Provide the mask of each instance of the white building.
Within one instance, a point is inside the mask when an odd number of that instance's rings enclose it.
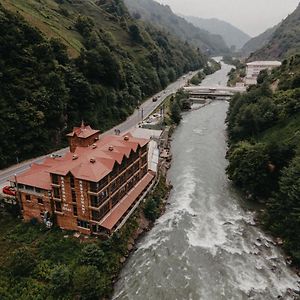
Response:
[[[256,61],[248,63],[247,62],[246,73],[245,84],[248,85],[256,84],[257,82],[257,78],[259,74],[261,71],[266,69],[271,70],[277,67],[281,66],[281,62],[277,61]]]
[[[149,144],[148,155],[148,164],[149,170],[151,170],[155,172],[158,172],[159,155],[160,155],[159,146],[159,141],[160,139],[162,134],[162,130],[155,130],[140,128],[135,128],[130,131],[133,137],[137,138],[141,138],[150,140]]]

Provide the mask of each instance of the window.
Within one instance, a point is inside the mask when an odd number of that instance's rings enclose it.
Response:
[[[120,198],[119,199],[119,194],[117,193],[112,199],[112,205],[113,207],[119,202]]]
[[[59,180],[58,175],[54,174],[52,174],[52,183],[55,184],[59,184]]]
[[[100,221],[100,212],[96,211],[92,211],[92,220],[96,221]]]
[[[77,207],[76,205],[73,205],[73,214],[74,216],[78,216]]]
[[[39,188],[35,188],[36,193],[42,193],[42,190]]]
[[[125,196],[126,192],[126,186],[122,187],[119,191],[119,197],[122,198]]]
[[[44,203],[42,198],[38,198],[37,200],[39,205],[40,203],[42,205]]]
[[[94,207],[99,207],[108,197],[108,192],[109,191],[105,190],[102,192],[97,196],[90,196],[91,206]]]
[[[147,156],[144,156],[142,159],[142,165],[145,165],[147,162]]]
[[[31,201],[31,196],[27,194],[28,195],[25,195],[26,202],[27,201]]]
[[[104,177],[103,179],[96,183],[97,182],[90,182],[90,191],[93,192],[97,193],[98,192],[104,188],[104,187],[108,185],[108,176]]]
[[[72,202],[76,203],[76,194],[75,190],[72,190],[71,192],[72,198]]]
[[[77,223],[78,227],[87,228],[87,229],[90,228],[89,222],[77,219]]]
[[[98,190],[98,183],[94,182],[90,182],[90,190],[91,192],[95,192],[95,194]]]
[[[113,192],[117,189],[117,185],[116,181],[114,181],[111,186],[111,192]]]
[[[54,198],[60,199],[60,189],[56,187],[54,187],[53,190],[53,194]]]
[[[109,209],[109,203],[107,203],[107,204],[103,206],[100,210],[101,211],[92,211],[92,220],[97,221],[99,221],[108,213]]]
[[[57,212],[61,212],[62,210],[61,203],[56,201],[55,202],[55,209]]]
[[[75,181],[73,176],[71,174],[70,176],[70,182],[71,188],[74,188],[75,186]]]
[[[142,147],[141,152],[142,155],[147,152],[148,148],[148,145],[144,145],[146,146]]]

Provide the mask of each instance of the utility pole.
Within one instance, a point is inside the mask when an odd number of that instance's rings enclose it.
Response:
[[[141,108],[141,121],[143,121],[144,117],[144,110],[145,109]]]
[[[22,209],[23,211],[22,202],[20,198],[19,188],[17,179],[17,175],[15,173],[14,176],[16,187],[16,198],[18,202],[20,210],[20,215],[22,215]]]

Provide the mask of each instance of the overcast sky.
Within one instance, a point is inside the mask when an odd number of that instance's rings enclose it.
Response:
[[[174,12],[192,16],[196,16],[206,18],[213,18],[213,17],[227,21],[241,29],[245,32],[252,36],[256,36],[276,24],[277,24],[289,14],[297,7],[299,0],[155,0],[161,3],[170,5],[170,6]]]

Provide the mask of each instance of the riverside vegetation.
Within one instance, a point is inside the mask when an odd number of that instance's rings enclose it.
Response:
[[[80,239],[74,238],[71,232],[63,231],[57,228],[49,230],[43,225],[33,222],[25,224],[18,220],[12,215],[0,210],[0,299],[18,299],[22,300],[43,299],[82,299],[86,300],[93,299],[102,299],[111,295],[113,288],[113,284],[121,269],[124,261],[132,249],[134,242],[144,230],[148,229],[161,214],[164,208],[163,201],[169,190],[165,178],[161,177],[156,187],[147,197],[134,214],[119,231],[106,240],[101,240],[94,237],[87,238],[81,237]],[[140,225],[143,218],[146,225]]]
[[[263,226],[273,234],[283,240],[283,246],[287,253],[292,256],[295,264],[300,264],[300,168],[300,55],[295,55],[283,61],[282,67],[275,69],[270,75],[266,70],[260,73],[257,86],[252,86],[246,94],[235,96],[230,103],[227,119],[228,126],[229,148],[227,155],[229,160],[227,171],[229,178],[239,187],[246,192],[253,201],[264,202],[265,208],[262,217]]]
[[[1,128],[0,169],[16,162],[46,153],[64,146],[64,134],[82,120],[103,131],[124,120],[144,99],[165,87],[182,74],[205,67],[207,61],[200,51],[179,40],[167,33],[130,16],[123,2],[118,0],[97,1],[89,0],[78,2],[59,0],[33,0],[27,1],[15,0],[11,1],[3,0],[0,5],[0,121]]]

